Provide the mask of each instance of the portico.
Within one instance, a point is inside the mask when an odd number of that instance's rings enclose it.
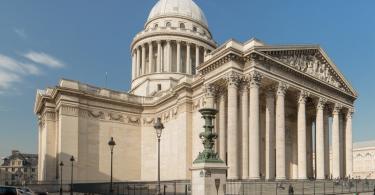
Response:
[[[208,60],[199,67],[199,71],[205,78],[207,84],[221,89],[217,99],[219,113],[223,113],[219,118],[219,153],[228,165],[228,179],[261,179],[272,180],[317,178],[315,179],[337,178],[352,175],[352,167],[351,138],[352,130],[353,98],[343,79],[339,77],[334,67],[317,56],[303,63],[318,64],[319,68],[311,67],[300,68],[278,61],[276,57],[269,56],[269,52],[253,54],[244,59],[240,57],[242,53],[236,54],[235,52],[222,56],[224,60],[220,61],[220,51],[216,51],[207,58],[215,58],[216,62]],[[332,146],[333,159],[332,163],[333,171],[329,172],[329,161],[327,157],[329,140],[333,141]],[[239,48],[244,45],[233,41],[226,44]],[[278,48],[290,54],[292,48]],[[315,56],[324,55],[317,49],[313,55]],[[312,162],[314,150],[316,155],[316,160]],[[332,137],[329,137],[329,129],[332,129]],[[257,40],[252,40],[252,44],[257,44]],[[323,74],[333,75],[327,78]],[[228,121],[225,127],[223,120]],[[292,71],[294,75],[289,77]],[[324,66],[328,68],[323,71]],[[285,55],[279,58],[284,59]],[[316,170],[312,171],[314,166]]]

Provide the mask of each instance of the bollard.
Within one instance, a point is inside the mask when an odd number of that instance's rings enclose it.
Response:
[[[185,188],[185,195],[189,194],[188,193],[188,185],[186,183]]]

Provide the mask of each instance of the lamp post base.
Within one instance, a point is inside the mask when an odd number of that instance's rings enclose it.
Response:
[[[221,195],[225,195],[226,173],[228,168],[225,163],[198,163],[193,165],[192,169],[191,167],[192,175],[192,195],[216,195],[214,194]]]

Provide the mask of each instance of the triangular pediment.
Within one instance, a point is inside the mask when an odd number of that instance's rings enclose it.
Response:
[[[298,47],[296,48],[284,46],[278,47],[268,47],[261,48],[256,49],[274,60],[311,76],[323,82],[349,94],[355,97],[358,96],[356,92],[337,67],[329,58],[323,50],[319,47]]]

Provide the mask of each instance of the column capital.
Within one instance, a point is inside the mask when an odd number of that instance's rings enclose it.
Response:
[[[213,97],[215,97],[219,95],[221,90],[221,87],[217,86],[219,85],[211,84],[205,84],[204,87],[204,91],[206,96]]]
[[[250,73],[249,76],[249,80],[250,88],[257,87],[259,87],[261,83],[262,77],[263,79],[263,74],[257,71],[254,71]]]
[[[159,44],[161,44],[162,40],[157,40],[156,42]]]
[[[273,98],[275,95],[277,88],[275,85],[269,85],[271,86],[267,86],[265,89],[266,93],[266,97],[269,98],[269,97]]]
[[[249,82],[247,80],[243,80],[241,81],[240,81],[239,85],[240,91],[241,93],[245,93],[249,91],[248,87],[249,89]]]
[[[152,42],[154,41],[149,41],[148,44],[150,46],[152,46]]]
[[[299,95],[298,98],[298,103],[301,104],[305,104],[307,100],[307,99],[310,95],[310,93],[306,91],[302,90],[301,90]]]
[[[145,44],[141,44],[143,45],[140,45],[143,50],[145,48]]]
[[[355,111],[354,108],[349,108],[346,114],[346,118],[348,119],[352,119],[353,116]]]
[[[233,86],[238,87],[241,81],[241,78],[239,73],[235,72],[231,72],[227,73],[224,77],[224,78],[227,83],[228,87]]]
[[[335,115],[336,115],[340,114],[342,107],[342,105],[336,103],[333,108],[332,114],[333,113]]]
[[[323,110],[325,108],[327,101],[327,99],[322,97],[320,97],[317,102],[317,109],[319,109]]]
[[[177,45],[178,44],[181,44],[182,41],[180,40],[176,40]]]
[[[281,82],[278,84],[277,91],[277,95],[280,96],[285,96],[286,93],[288,88],[290,87],[286,84],[287,83]]]

